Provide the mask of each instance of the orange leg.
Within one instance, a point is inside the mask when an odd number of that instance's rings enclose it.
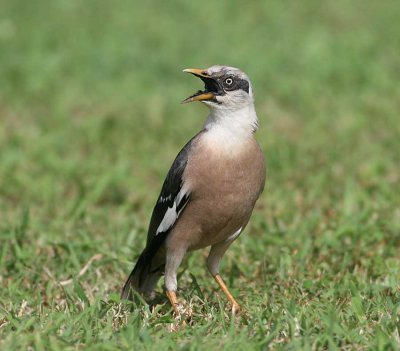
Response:
[[[168,291],[167,289],[166,294],[167,296],[174,310],[174,311],[177,315],[179,314],[178,307],[178,303],[175,291]]]
[[[185,327],[186,323],[185,319],[182,320],[182,316],[184,318],[188,317],[185,314],[185,310],[181,308],[183,306],[179,305],[177,300],[176,293],[175,291],[168,291],[167,289],[166,294],[174,310],[174,313],[175,317],[178,321],[178,322],[181,327]],[[170,331],[176,331],[178,330],[176,326],[172,326]]]
[[[230,292],[227,287],[222,278],[219,274],[216,274],[214,277],[216,281],[232,305],[232,312],[233,314],[237,313],[240,309],[240,307],[239,305]]]

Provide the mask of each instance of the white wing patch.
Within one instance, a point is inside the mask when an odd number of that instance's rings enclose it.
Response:
[[[160,200],[159,201],[163,203],[164,202],[169,201],[171,198],[171,194],[165,197],[160,197]]]
[[[173,203],[172,207],[169,207],[165,213],[163,218],[160,224],[157,229],[156,234],[156,235],[162,232],[165,232],[171,228],[175,222],[186,205],[182,206],[179,211],[177,211],[177,207],[179,207],[180,203],[187,193],[186,189],[182,188],[178,194],[177,195]],[[171,195],[167,196],[169,197],[162,198],[159,200],[163,202],[167,199],[171,197]]]
[[[226,239],[226,241],[232,241],[237,238],[240,234],[242,230],[242,227],[240,228]]]

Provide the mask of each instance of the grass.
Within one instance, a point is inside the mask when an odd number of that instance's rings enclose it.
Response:
[[[229,1],[208,2],[48,1],[27,2],[6,0],[0,3],[0,346],[1,350],[120,349],[151,350],[243,349],[314,350],[395,350],[400,345],[400,258],[400,153],[400,62],[400,10],[396,1],[360,1],[247,2]],[[150,213],[167,170],[180,147],[201,128],[207,109],[195,104],[181,106],[178,102],[200,87],[196,80],[179,72],[185,67],[207,67],[218,62],[243,68],[252,78],[261,126],[257,137],[266,154],[268,166],[267,187],[245,232],[224,257],[222,273],[246,312],[238,318],[231,318],[225,298],[220,294],[205,268],[205,252],[197,252],[187,257],[180,279],[180,296],[193,306],[192,324],[170,333],[171,311],[159,287],[158,305],[152,311],[147,305],[120,306],[118,296],[122,284],[144,244]]]

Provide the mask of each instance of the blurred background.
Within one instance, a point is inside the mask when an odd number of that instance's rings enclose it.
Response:
[[[0,265],[1,301],[15,306],[28,299],[33,310],[45,301],[52,307],[61,299],[58,286],[53,282],[73,278],[93,255],[101,255],[79,283],[90,301],[118,291],[144,243],[150,214],[165,175],[177,152],[202,126],[208,110],[199,104],[180,105],[180,101],[202,87],[199,81],[180,72],[187,67],[205,68],[215,64],[237,66],[252,78],[260,126],[257,137],[266,155],[268,167],[267,185],[249,227],[227,255],[223,265],[239,295],[252,277],[252,291],[259,290],[268,305],[280,299],[269,294],[273,286],[291,287],[308,282],[324,291],[335,286],[349,271],[361,290],[369,280],[383,280],[394,290],[399,277],[400,211],[400,83],[400,10],[398,1],[215,1],[211,2],[70,0],[0,1]],[[203,265],[203,253],[196,253],[187,263],[191,271],[211,293],[213,287]],[[79,288],[75,284],[67,298],[79,297]],[[189,286],[192,278],[185,273],[182,279]]]

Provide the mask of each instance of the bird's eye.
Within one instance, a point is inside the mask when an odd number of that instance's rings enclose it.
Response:
[[[232,78],[228,78],[226,79],[225,80],[225,84],[229,86],[233,84],[233,79]]]

